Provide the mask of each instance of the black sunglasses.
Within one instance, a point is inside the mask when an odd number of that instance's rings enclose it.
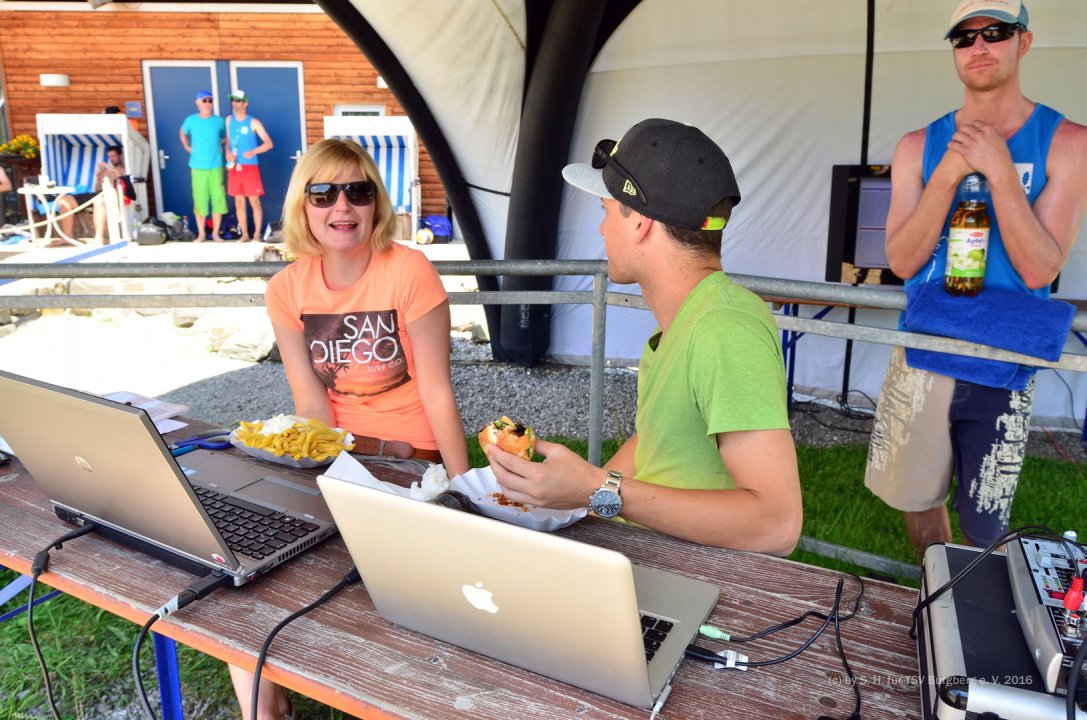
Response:
[[[342,189],[350,205],[365,206],[372,204],[376,197],[376,186],[374,182],[369,180],[342,183],[313,183],[306,186],[306,194],[310,203],[314,206],[320,208],[328,208],[335,204]]]
[[[1016,32],[1026,28],[1021,24],[1000,22],[986,27],[972,30],[957,30],[952,32],[948,38],[953,48],[959,49],[972,47],[979,36],[988,44],[996,43],[1005,41],[1012,37]]]
[[[636,195],[643,205],[648,205],[647,199],[638,182],[626,168],[613,157],[612,152],[617,144],[615,140],[606,139],[599,141],[594,150],[591,162],[591,167],[598,170],[610,165],[624,178],[625,182],[623,192],[630,195]]]
[[[211,104],[214,101],[210,98],[202,98],[199,102]]]

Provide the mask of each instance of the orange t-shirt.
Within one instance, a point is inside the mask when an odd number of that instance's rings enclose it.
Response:
[[[313,371],[326,385],[337,424],[355,434],[409,442],[416,448],[437,449],[436,441],[425,414],[419,392],[412,345],[406,327],[448,299],[439,275],[426,257],[419,251],[395,243],[389,250],[374,254],[362,278],[349,288],[335,292],[325,285],[320,256],[303,256],[270,279],[266,293],[267,312],[274,325],[303,331],[311,356]]]

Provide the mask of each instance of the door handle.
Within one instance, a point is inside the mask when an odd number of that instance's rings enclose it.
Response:
[[[301,158],[303,154],[301,150],[297,150],[294,154],[290,156],[290,159],[294,160],[296,162]]]
[[[166,155],[162,149],[159,149],[158,153],[159,157],[159,164],[160,170],[165,168],[166,161],[170,159],[170,156]]]

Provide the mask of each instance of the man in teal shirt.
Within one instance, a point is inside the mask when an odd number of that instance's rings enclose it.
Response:
[[[697,128],[668,120],[650,119],[633,126],[619,142],[604,140],[597,145],[591,164],[567,165],[562,174],[569,184],[600,197],[605,216],[600,226],[613,283],[638,283],[659,327],[646,344],[639,366],[637,431],[602,469],[593,466],[563,446],[541,441],[536,448],[545,461],[536,464],[492,446],[488,452],[495,475],[508,500],[557,509],[586,507],[602,517],[615,517],[698,543],[785,555],[793,550],[801,532],[802,510],[796,455],[789,425],[782,354],[775,324],[765,302],[724,275],[721,262],[721,232],[741,196],[729,161],[719,147]]]
[[[224,145],[226,138],[224,118],[213,114],[213,95],[205,89],[196,94],[197,113],[187,116],[179,130],[181,143],[190,155],[189,163],[192,178],[193,210],[197,225],[196,242],[205,241],[205,222],[210,204],[213,227],[213,239],[221,242],[220,229],[223,214],[227,212],[226,192],[224,182]]]

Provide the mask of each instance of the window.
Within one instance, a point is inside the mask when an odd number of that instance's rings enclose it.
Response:
[[[385,105],[375,105],[335,104],[333,110],[335,116],[385,116]]]

